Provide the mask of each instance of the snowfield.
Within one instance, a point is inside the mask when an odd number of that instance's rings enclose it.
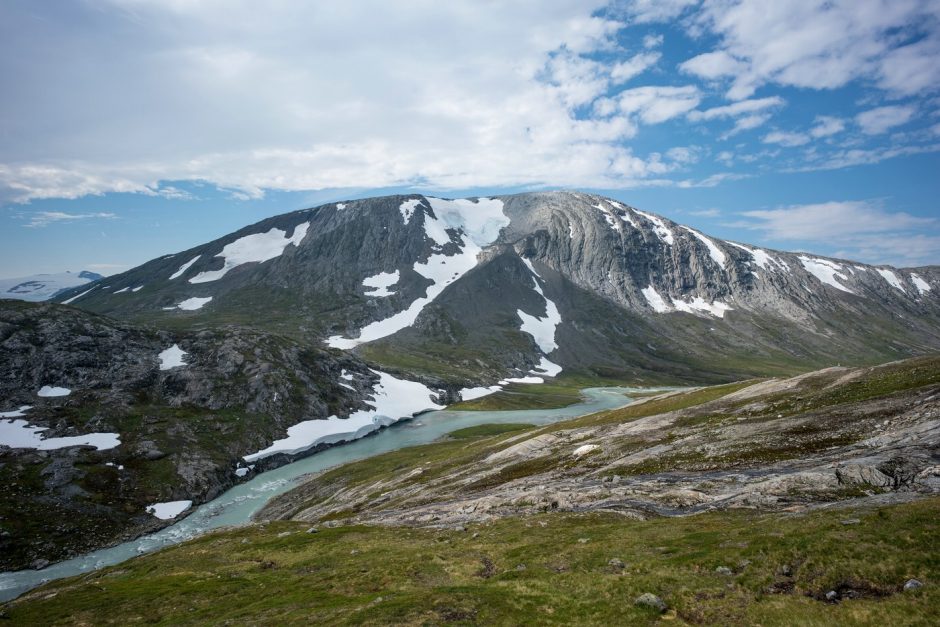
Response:
[[[530,260],[523,258],[522,260],[533,275],[534,290],[544,300],[546,308],[546,314],[544,318],[528,314],[518,309],[517,314],[522,321],[521,330],[531,335],[542,352],[546,355],[558,348],[555,338],[556,328],[562,321],[560,314],[555,303],[546,297],[539,283],[540,277],[534,268]]]
[[[664,313],[670,311],[671,308],[667,305],[665,301],[659,294],[651,284],[648,287],[641,290],[641,292],[649,305],[650,305],[656,313]]]
[[[249,462],[278,453],[298,454],[321,443],[333,443],[356,439],[403,419],[409,419],[417,412],[444,408],[434,401],[435,392],[421,383],[400,379],[386,373],[373,370],[381,379],[373,388],[373,399],[365,402],[374,409],[356,411],[344,419],[334,415],[326,419],[304,421],[287,429],[287,437],[276,441],[267,448],[244,457],[245,462]]]
[[[80,298],[84,296],[93,291],[97,286],[90,289],[68,299],[62,302],[62,304],[70,304]]]
[[[172,307],[165,307],[164,310],[171,310],[178,309],[188,311],[193,311],[201,309],[206,304],[212,300],[212,296],[208,297],[193,297],[185,300]]]
[[[369,296],[386,297],[394,294],[397,292],[387,289],[397,284],[400,278],[398,269],[389,274],[384,272],[365,278],[362,282],[363,286],[371,289],[371,291],[366,291],[364,295]]]
[[[287,237],[286,232],[277,228],[272,228],[267,232],[248,235],[226,245],[215,257],[224,259],[224,264],[221,269],[202,272],[189,279],[189,283],[196,284],[214,281],[223,277],[231,270],[246,263],[254,262],[261,263],[280,256],[289,244],[298,246],[306,235],[309,226],[309,222],[296,225],[291,237]]]
[[[192,500],[177,501],[152,504],[146,508],[147,512],[162,520],[170,520],[175,518],[192,506]]]
[[[43,386],[37,393],[37,396],[42,397],[58,397],[70,395],[71,390],[63,387],[49,386]]]
[[[682,228],[690,233],[707,247],[710,256],[715,263],[722,267],[724,266],[726,259],[724,252],[709,238],[697,231],[688,227],[683,226]]]
[[[844,274],[840,274],[843,270],[841,265],[828,260],[803,256],[798,256],[799,259],[806,270],[813,275],[823,283],[829,285],[845,292],[855,294],[852,290],[840,283],[837,279],[845,281],[847,278]]]
[[[483,387],[463,388],[458,392],[462,401],[469,401],[484,397],[502,390],[502,387],[498,385],[491,385],[493,386]]]
[[[169,280],[174,280],[178,278],[184,274],[202,255],[198,255],[189,261],[180,266],[178,270],[173,274],[169,278]]]
[[[913,272],[910,276],[911,280],[920,293],[922,295],[931,290],[931,286],[926,281]]]
[[[679,299],[672,299],[673,305],[677,310],[693,314],[697,312],[707,313],[719,318],[723,318],[726,312],[732,310],[730,306],[719,301],[709,303],[702,298],[696,296],[690,301],[686,301]]]
[[[899,290],[906,293],[906,291],[898,276],[893,272],[891,270],[879,268],[874,268],[890,285]]]
[[[91,433],[77,436],[44,438],[43,432],[49,430],[45,427],[32,426],[25,420],[15,418],[24,415],[32,407],[28,406],[23,406],[16,410],[0,413],[0,445],[7,446],[11,448],[26,448],[40,450],[52,450],[75,446],[91,446],[99,450],[108,450],[116,447],[120,444],[119,433]]]
[[[671,246],[674,244],[674,237],[671,231],[659,217],[639,210],[635,210],[637,214],[641,215],[653,224],[655,232],[661,241]]]
[[[752,248],[733,242],[725,241],[725,243],[749,253],[756,264],[763,270],[774,270],[773,265],[785,271],[789,270],[786,265],[763,250],[758,248]]]
[[[158,357],[160,361],[160,370],[169,370],[173,368],[185,366],[186,364],[183,358],[188,354],[175,344],[158,354]]]

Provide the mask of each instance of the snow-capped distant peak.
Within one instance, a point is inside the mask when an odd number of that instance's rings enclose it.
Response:
[[[101,275],[86,271],[82,271],[78,273],[67,272],[51,274],[39,274],[31,276],[7,279],[0,279],[0,298],[5,298],[36,302],[49,300],[65,290],[87,284],[103,278]]]

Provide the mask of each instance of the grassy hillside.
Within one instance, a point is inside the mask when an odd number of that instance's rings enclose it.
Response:
[[[503,624],[651,624],[665,617],[679,624],[764,625],[935,625],[940,599],[937,589],[940,498],[917,503],[863,510],[842,510],[793,515],[737,511],[674,519],[632,520],[611,514],[546,514],[453,530],[348,526],[307,533],[309,524],[279,522],[219,533],[89,575],[48,585],[8,605],[3,612],[15,624],[34,625],[143,623],[165,625],[237,624],[242,625],[300,624]],[[636,598],[647,591],[660,597],[668,607],[665,613],[633,604]],[[913,577],[927,584],[919,590],[903,591],[903,584]],[[825,601],[829,591],[837,591],[840,601]]]

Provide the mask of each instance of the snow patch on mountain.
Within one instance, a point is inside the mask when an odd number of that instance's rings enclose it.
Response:
[[[188,354],[179,347],[178,344],[175,344],[158,354],[158,358],[160,361],[160,370],[169,370],[173,368],[185,366],[186,364],[183,358]]]
[[[90,289],[68,299],[62,302],[62,304],[70,304],[80,298],[86,295],[98,287],[96,286]]]
[[[457,244],[459,251],[455,254],[431,254],[425,262],[415,262],[414,271],[433,282],[426,289],[425,296],[414,300],[408,308],[385,319],[373,322],[362,328],[358,338],[347,338],[340,336],[330,336],[326,343],[333,348],[350,349],[360,344],[386,337],[414,324],[421,311],[437,297],[449,285],[457,280],[477,265],[479,252],[497,238],[501,228],[510,222],[502,212],[502,201],[493,199],[465,200],[448,200],[428,198],[436,217],[423,213],[425,235],[439,250],[449,244]]]
[[[189,280],[189,283],[196,284],[214,281],[223,277],[231,270],[246,263],[255,262],[264,262],[280,256],[289,244],[298,246],[306,235],[309,226],[308,222],[295,226],[292,236],[287,238],[286,231],[276,228],[272,228],[264,233],[257,233],[248,235],[226,245],[215,257],[224,259],[224,264],[221,269],[201,272]]]
[[[651,284],[648,287],[641,290],[641,292],[647,302],[653,309],[656,313],[664,313],[670,311],[670,307]]]
[[[192,297],[183,301],[172,307],[164,307],[163,310],[171,310],[178,309],[186,311],[193,311],[201,309],[206,304],[211,301],[213,297]]]
[[[722,250],[709,238],[695,230],[688,227],[682,226],[682,228],[690,233],[707,247],[710,256],[719,266],[723,267],[727,258]]]
[[[451,228],[463,230],[475,244],[481,247],[489,245],[496,240],[501,229],[509,225],[510,219],[503,213],[503,200],[492,198],[466,199],[457,199],[453,200],[429,197],[427,199],[438,219]]]
[[[462,401],[470,401],[490,395],[503,389],[501,385],[492,385],[484,387],[463,388],[458,392]]]
[[[801,255],[798,258],[805,269],[812,274],[823,283],[831,286],[848,293],[855,293],[850,289],[840,283],[837,279],[845,281],[848,278],[843,274],[839,274],[844,271],[841,265],[825,259],[807,257]]]
[[[749,253],[753,260],[762,270],[773,270],[774,266],[785,271],[790,271],[786,265],[763,250],[759,248],[751,248],[734,242],[726,241],[725,243]]]
[[[688,301],[673,298],[672,303],[676,310],[688,313],[706,313],[722,319],[726,312],[732,310],[732,307],[720,301],[707,302],[701,297],[697,296]]]
[[[178,278],[184,274],[202,255],[198,255],[193,258],[187,262],[181,265],[177,271],[169,277],[169,280],[173,280]]]
[[[533,276],[534,290],[545,300],[546,312],[545,317],[533,316],[521,310],[517,310],[517,314],[522,321],[521,330],[531,335],[543,353],[547,354],[558,348],[555,338],[556,328],[562,321],[560,314],[555,303],[546,297],[539,283],[540,277],[534,268],[530,260],[523,258],[524,262]]]
[[[874,269],[892,286],[901,291],[907,293],[899,277],[893,272],[891,270],[879,268]]]
[[[411,218],[417,207],[422,201],[422,199],[411,199],[405,201],[400,205],[399,209],[405,224],[409,223]]]
[[[51,386],[46,385],[41,387],[37,394],[40,397],[57,397],[68,396],[71,392],[71,390],[65,387]]]
[[[654,215],[639,210],[635,210],[637,214],[641,215],[654,225],[654,231],[661,241],[671,246],[674,245],[674,237],[672,232],[660,218]]]
[[[0,423],[0,445],[12,448],[24,448],[40,450],[52,450],[75,446],[91,446],[99,450],[106,450],[114,448],[120,444],[119,433],[91,433],[77,436],[44,438],[43,434],[48,428],[29,425],[28,421],[20,419],[2,419]],[[30,406],[22,406],[18,410],[0,413],[0,418],[23,416]]]
[[[192,500],[177,501],[157,503],[147,506],[145,511],[162,520],[170,520],[175,518],[192,506]]]
[[[397,292],[387,289],[397,284],[400,278],[398,269],[391,273],[382,272],[366,278],[362,282],[363,286],[371,289],[371,291],[366,291],[364,295],[371,296],[386,297],[394,294]]]
[[[604,219],[612,229],[618,231],[622,230],[621,222],[611,210],[605,207],[600,202],[592,206],[602,212]]]
[[[910,277],[912,282],[918,290],[921,295],[922,295],[931,290],[931,286],[925,280],[915,273],[911,273]]]
[[[372,399],[364,402],[373,409],[355,411],[346,419],[333,415],[326,419],[305,421],[288,428],[286,437],[276,441],[267,448],[244,457],[245,462],[249,462],[278,453],[298,454],[321,443],[334,443],[356,439],[403,419],[411,418],[417,412],[444,408],[434,400],[435,392],[421,383],[397,378],[387,373],[372,370],[381,380],[373,388]]]

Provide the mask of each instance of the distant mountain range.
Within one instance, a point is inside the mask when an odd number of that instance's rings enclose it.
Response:
[[[0,279],[0,298],[6,298],[37,302],[51,299],[68,289],[84,285],[102,279],[102,275],[87,271],[82,271],[76,274],[69,272],[50,274],[41,274],[25,277],[6,279]]]

